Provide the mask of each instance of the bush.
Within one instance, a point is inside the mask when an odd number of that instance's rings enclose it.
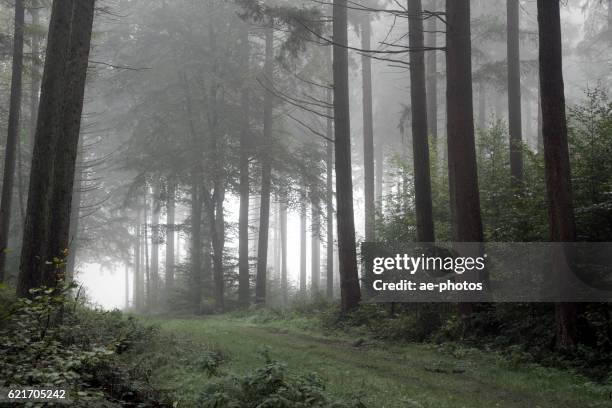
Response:
[[[366,406],[359,402],[345,402],[332,400],[326,393],[323,382],[316,374],[312,374],[297,376],[288,374],[286,366],[270,359],[267,351],[264,351],[265,365],[243,376],[226,376],[208,385],[203,392],[199,405],[206,408],[315,408],[361,408]]]
[[[151,341],[155,332],[154,328],[140,325],[133,318],[125,318],[119,311],[107,312],[85,308],[83,302],[71,297],[75,285],[67,285],[57,288],[38,288],[30,291],[30,298],[15,299],[4,291],[1,297],[3,313],[0,318],[0,386],[27,386],[60,388],[74,391],[69,396],[74,400],[98,406],[113,406],[114,402],[125,399],[142,401],[142,397],[132,386],[130,379],[120,365],[118,355],[140,343]]]

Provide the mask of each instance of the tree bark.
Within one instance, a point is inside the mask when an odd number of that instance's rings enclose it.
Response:
[[[138,210],[136,216],[137,221],[134,227],[135,231],[134,244],[134,265],[133,288],[132,287],[133,295],[133,308],[137,311],[141,311],[142,307],[142,283],[143,279],[141,273],[142,273],[141,266],[141,233],[140,218],[141,220],[140,210]]]
[[[264,115],[263,138],[260,152],[262,171],[261,202],[260,211],[260,223],[258,245],[258,254],[256,284],[256,303],[263,305],[266,301],[267,269],[267,261],[270,209],[271,177],[271,165],[269,155],[269,148],[272,142],[272,133],[273,95],[266,89],[264,97]],[[274,53],[274,40],[273,36],[274,32],[271,21],[265,32],[266,41],[265,50],[265,64],[264,68],[266,79],[270,84],[274,81],[273,77],[274,71],[273,63]]]
[[[428,135],[427,99],[426,90],[424,40],[421,0],[408,0],[410,56],[412,128],[414,171],[416,224],[417,230],[417,242],[435,242],[432,203],[431,178]]]
[[[483,231],[480,206],[475,146],[472,89],[470,10],[470,0],[447,0],[447,129],[449,185],[453,226],[453,234],[456,242],[483,242]],[[459,312],[464,315],[469,314],[472,309],[472,304],[464,303],[459,305]]]
[[[375,240],[375,205],[374,142],[372,95],[372,62],[369,55],[363,54],[361,59],[362,65],[362,96],[363,118],[363,137],[364,159],[364,181],[365,215],[365,238],[366,242],[371,242]],[[361,38],[362,49],[367,50],[371,49],[371,23],[369,13],[365,12],[361,23],[362,27]]]
[[[514,188],[520,188],[522,183],[523,175],[522,134],[521,99],[520,49],[519,28],[519,0],[507,0],[507,52],[508,74],[508,96],[510,145],[510,159],[511,181]]]
[[[21,108],[22,90],[23,57],[25,13],[24,0],[15,0],[15,13],[12,68],[11,80],[10,103],[6,146],[1,200],[0,205],[0,282],[4,281],[6,257],[8,247],[15,175],[16,157],[17,144],[19,143],[19,129]]]
[[[304,295],[307,289],[306,274],[306,249],[307,241],[306,243],[307,235],[307,219],[306,206],[304,201],[302,201],[300,212],[300,293]],[[302,200],[306,200],[303,196]]]
[[[160,192],[158,183],[153,188],[151,200],[151,279],[151,291],[149,296],[150,302],[150,306],[155,307],[159,305],[160,282],[159,267],[159,249],[160,235],[159,231],[160,213],[160,201],[159,196]]]
[[[199,184],[200,180],[196,172],[194,172],[191,189],[191,269],[192,291],[192,301],[199,314],[202,292],[202,249],[203,245],[201,229],[202,225],[202,204]]]
[[[18,284],[18,294],[24,296],[28,294],[29,289],[44,284],[53,288],[66,272],[55,262],[47,263],[55,258],[64,259],[68,246],[70,217],[76,160],[94,14],[95,0],[77,1],[54,1],[48,38],[47,55],[43,77],[41,99],[33,154],[27,212],[24,230],[24,242],[22,246],[20,276]]]
[[[176,197],[176,185],[173,180],[169,180],[167,188],[167,198],[166,237],[166,246],[165,269],[165,273],[166,285],[165,290],[166,294],[165,297],[167,302],[174,288],[175,252],[175,219]]]
[[[311,201],[311,224],[312,228],[311,241],[311,288],[312,296],[314,297],[318,296],[320,289],[320,227],[320,205],[316,190],[313,187],[313,195]]]
[[[334,225],[333,188],[333,167],[334,145],[331,141],[333,138],[333,123],[332,119],[327,119],[327,130],[326,135],[328,139],[326,145],[326,223],[327,221],[326,232],[327,236],[326,241],[326,292],[328,299],[333,299],[334,273],[334,235],[333,231]],[[327,101],[330,106],[333,102],[331,89],[327,91]],[[328,108],[328,116],[332,116],[333,112]]]
[[[427,70],[427,113],[429,134],[431,137],[433,151],[437,152],[438,128],[438,89],[437,58],[437,50],[431,50],[427,52],[426,62]],[[437,17],[429,17],[427,21],[428,41],[428,47],[437,48],[437,26],[438,21]],[[431,12],[438,12],[438,0],[430,0]]]
[[[335,149],[335,156],[337,215],[337,228],[339,259],[341,295],[341,308],[344,313],[357,307],[361,299],[359,279],[357,266],[354,219],[351,156],[348,63],[347,0],[333,0],[333,38],[335,43],[333,53],[334,101]]]
[[[551,241],[560,242],[571,242],[576,240],[576,232],[572,199],[572,191],[565,103],[562,55],[562,48],[560,14],[560,6],[558,1],[538,0],[539,54],[541,107],[542,111],[542,126],[546,182],[548,197],[549,224]],[[575,347],[577,340],[576,323],[578,308],[574,303],[561,303],[556,305],[556,323],[557,345],[561,348]]]

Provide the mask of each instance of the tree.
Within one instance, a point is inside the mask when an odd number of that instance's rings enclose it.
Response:
[[[306,274],[306,250],[307,244],[306,240],[307,236],[307,213],[305,201],[303,196],[300,211],[300,276],[300,293],[305,294],[307,289]]]
[[[375,240],[375,203],[374,146],[373,116],[372,99],[372,64],[371,57],[363,53],[361,59],[362,69],[363,132],[364,166],[364,187],[365,209],[365,239],[368,243]],[[369,12],[364,12],[361,24],[362,28],[361,33],[361,44],[363,50],[371,50],[371,24]]]
[[[13,55],[11,83],[9,117],[8,124],[6,147],[1,200],[0,205],[0,282],[4,281],[6,257],[8,246],[11,216],[11,209],[13,198],[13,190],[15,177],[16,153],[19,134],[22,92],[23,54],[25,13],[24,0],[15,0],[15,14],[13,48]]]
[[[317,191],[313,188],[311,200],[311,225],[312,229],[311,234],[311,291],[313,296],[317,296],[320,290],[320,227],[320,203],[317,195]]]
[[[353,202],[350,131],[348,65],[347,0],[333,0],[333,37],[334,41],[333,54],[334,104],[335,146],[336,197],[337,207],[337,227],[341,296],[341,306],[343,313],[358,307],[361,297],[357,267]]]
[[[39,112],[33,153],[28,201],[21,257],[21,264],[17,291],[20,296],[27,296],[30,288],[44,284],[53,288],[62,277],[63,270],[52,260],[65,258],[65,252],[68,247],[70,218],[75,168],[93,22],[95,0],[53,2]]]
[[[271,92],[266,89],[264,99],[264,123],[262,144],[260,148],[261,165],[262,169],[261,184],[260,227],[259,232],[257,270],[256,281],[256,303],[263,304],[266,300],[267,270],[267,261],[270,209],[271,175],[271,164],[269,156],[269,151],[272,141],[272,134],[273,96]],[[274,84],[273,80],[274,68],[273,64],[274,54],[274,31],[271,20],[265,30],[265,64],[264,69],[267,83]]]
[[[508,97],[509,119],[510,145],[510,164],[512,183],[517,189],[520,186],[523,176],[522,137],[521,94],[520,50],[519,33],[519,0],[507,0],[507,53],[508,75]]]
[[[424,36],[423,32],[422,7],[420,0],[408,0],[410,56],[411,99],[414,172],[415,194],[415,203],[417,238],[418,242],[431,242],[435,241],[432,207],[432,200],[428,132],[427,99],[426,90],[425,67]]]
[[[173,180],[169,180],[168,182],[166,194],[166,207],[167,211],[166,224],[166,248],[165,269],[166,289],[165,287],[166,299],[169,298],[174,288],[175,272],[175,230],[176,190],[176,185]]]
[[[249,114],[249,91],[245,74],[242,85],[241,94],[241,102],[243,113],[243,122],[240,135],[239,180],[239,263],[239,303],[242,305],[248,305],[250,300],[250,282],[249,259],[249,207],[250,187],[249,164],[249,131],[250,127]],[[244,69],[248,71],[249,59],[249,32],[247,24],[243,24],[241,35],[241,56]]]
[[[449,183],[454,239],[458,242],[483,242],[483,231],[478,184],[473,117],[471,49],[470,9],[470,0],[447,0],[447,62],[447,134]],[[471,312],[471,304],[464,304],[459,305],[460,312],[464,314]]]
[[[427,53],[426,63],[427,69],[427,113],[429,132],[432,142],[434,151],[437,151],[438,127],[438,93],[437,52],[435,49],[437,46],[437,27],[438,18],[434,16],[430,16],[427,20],[428,43],[428,47],[435,48]],[[437,12],[438,0],[430,0],[431,12]]]
[[[326,283],[327,287],[326,294],[329,299],[333,298],[334,259],[334,236],[333,229],[334,225],[333,188],[333,167],[334,145],[332,141],[333,137],[333,120],[331,119],[332,113],[331,108],[328,108],[328,115],[326,133],[328,139],[326,143],[326,193],[325,197],[326,205],[326,235],[326,276],[327,278]],[[332,92],[329,88],[327,91],[327,103],[332,107]]]
[[[571,173],[570,169],[562,58],[562,48],[560,14],[560,6],[558,1],[538,0],[539,51],[540,87],[546,183],[548,198],[549,226],[551,242],[571,242],[576,240],[576,231],[572,199]],[[574,347],[577,340],[576,318],[578,309],[575,303],[561,303],[556,305],[556,319],[557,345],[562,348]]]

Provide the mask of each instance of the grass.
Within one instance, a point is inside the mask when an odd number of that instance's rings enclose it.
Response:
[[[206,382],[211,380],[205,371],[190,363],[198,359],[198,355],[208,350],[218,350],[226,359],[223,369],[239,375],[262,365],[262,358],[258,350],[265,346],[273,359],[285,363],[292,373],[316,372],[327,381],[327,389],[333,396],[349,399],[359,399],[369,407],[378,408],[421,407],[426,408],[489,407],[562,407],[567,408],[612,407],[609,392],[605,387],[594,384],[575,374],[534,365],[512,366],[495,354],[463,349],[450,353],[436,346],[416,344],[396,345],[336,334],[326,335],[307,320],[262,322],[247,318],[218,316],[202,318],[176,319],[148,319],[153,323],[159,324],[164,332],[172,333],[182,342],[174,364],[165,364],[151,375],[152,386],[173,391],[182,406],[189,406],[189,401],[194,401]]]

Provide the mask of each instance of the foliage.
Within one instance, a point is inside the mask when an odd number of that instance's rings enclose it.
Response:
[[[210,383],[204,390],[201,401],[200,406],[210,408],[219,408],[223,407],[234,408],[305,408],[309,407],[326,408],[361,408],[366,406],[359,402],[346,403],[332,400],[325,392],[324,383],[315,373],[297,376],[288,374],[286,366],[271,359],[268,350],[264,349],[260,352],[265,357],[265,365],[243,376],[226,376],[219,381]]]
[[[105,312],[87,309],[82,301],[72,298],[75,285],[65,285],[58,288],[38,288],[30,291],[30,298],[15,299],[6,295],[2,295],[3,313],[0,317],[0,375],[2,386],[32,386],[62,388],[75,391],[69,396],[74,400],[99,406],[112,406],[112,401],[127,399],[132,400],[144,400],[131,385],[131,379],[120,369],[118,356],[140,343],[150,341],[155,332],[154,328],[141,326],[132,318],[126,318],[119,312]]]

